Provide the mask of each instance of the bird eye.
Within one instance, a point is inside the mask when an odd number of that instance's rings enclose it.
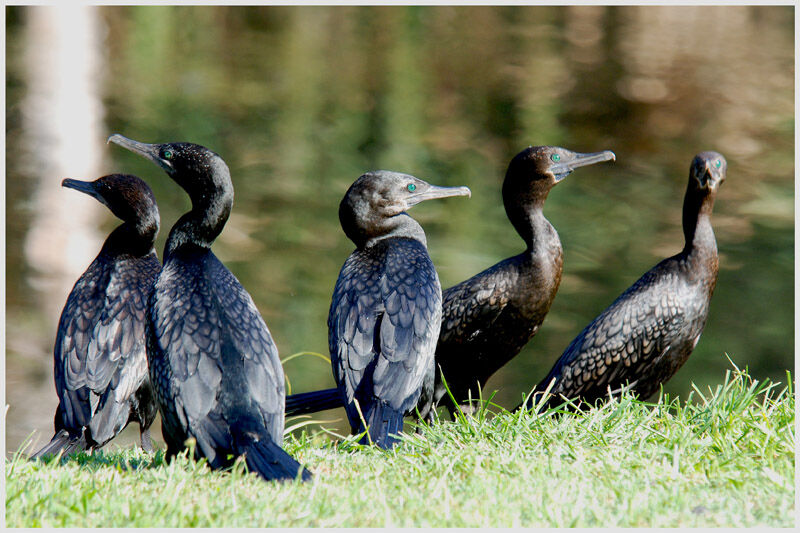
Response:
[[[552,154],[551,156],[551,160],[555,162],[561,161],[560,160],[561,158],[559,154]]]
[[[722,164],[721,160],[717,159],[719,160],[716,160],[715,165],[716,168],[720,168]]]
[[[167,149],[163,151],[163,158],[168,160],[172,159],[173,155],[173,153],[171,150]]]
[[[416,185],[412,183],[409,183],[407,187],[408,191],[413,192],[417,189]]]

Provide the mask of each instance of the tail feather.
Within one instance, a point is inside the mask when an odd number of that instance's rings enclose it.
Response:
[[[285,416],[292,416],[296,415],[307,414],[343,406],[344,405],[341,393],[337,388],[328,389],[291,395],[286,397],[285,404]]]
[[[313,475],[278,445],[268,438],[256,440],[250,439],[244,444],[239,447],[238,453],[244,455],[246,463],[249,469],[256,472],[266,480],[295,480],[299,473],[302,481],[309,481]]]
[[[31,456],[31,459],[38,459],[50,455],[54,455],[61,452],[64,457],[75,452],[86,450],[88,447],[83,431],[80,436],[70,435],[67,430],[62,429],[55,434],[49,443]]]
[[[89,423],[91,439],[96,442],[96,447],[100,447],[104,445],[119,434],[127,425],[130,414],[130,406],[127,402],[119,403],[110,398],[109,401],[96,412]]]
[[[375,401],[368,409],[365,414],[365,418],[368,428],[369,439],[374,443],[384,449],[392,448],[399,441],[395,435],[403,430],[403,412],[395,409],[381,401]],[[366,435],[361,441],[362,444],[369,443]]]

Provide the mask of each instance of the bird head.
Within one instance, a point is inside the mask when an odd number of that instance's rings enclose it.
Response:
[[[719,189],[720,185],[725,180],[727,168],[727,161],[720,153],[712,151],[705,151],[696,155],[692,162],[690,169],[690,182],[698,189],[703,191],[714,192]]]
[[[62,181],[62,186],[73,189],[93,197],[110,209],[113,214],[125,222],[154,226],[154,230],[157,234],[160,220],[159,213],[154,194],[149,186],[137,176],[124,174],[111,174],[99,178],[93,181],[84,181],[67,178]]]
[[[397,226],[397,221],[393,219],[419,203],[426,200],[456,196],[470,196],[471,192],[467,187],[444,187],[432,185],[423,180],[408,174],[383,170],[364,173],[349,188],[340,204],[339,215],[342,226],[348,236],[357,244],[369,238],[388,233]]]

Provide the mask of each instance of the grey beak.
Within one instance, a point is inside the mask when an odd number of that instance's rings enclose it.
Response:
[[[581,167],[611,160],[615,162],[615,154],[611,151],[603,151],[595,153],[576,153],[575,158],[568,161],[563,161],[555,164],[549,168],[559,181],[565,177],[575,169]]]
[[[407,203],[409,207],[413,206],[421,202],[426,200],[450,197],[459,196],[464,196],[471,197],[471,193],[470,189],[464,186],[456,187],[444,187],[431,185],[429,188],[422,192],[408,196]]]
[[[150,144],[144,143],[130,139],[119,134],[113,134],[107,139],[107,143],[114,143],[153,162],[161,167],[168,172],[173,170],[172,164],[160,157],[160,149],[161,145],[157,144]]]
[[[103,204],[108,205],[106,201],[99,192],[98,192],[94,182],[90,182],[66,178],[67,179],[62,180],[62,187],[73,189],[88,195],[94,198]]]

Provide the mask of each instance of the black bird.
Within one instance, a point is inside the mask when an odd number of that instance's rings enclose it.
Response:
[[[433,401],[420,404],[420,415],[428,418],[446,393],[445,382],[462,411],[473,412],[475,404],[469,405],[469,399],[478,399],[481,389],[493,374],[512,359],[538,331],[555,297],[562,275],[562,249],[558,234],[543,213],[544,203],[551,189],[577,168],[616,159],[611,151],[584,154],[553,146],[538,146],[524,149],[511,160],[503,183],[502,194],[507,216],[526,245],[525,252],[507,259],[446,290],[444,294],[442,326],[436,351],[436,361],[442,372],[437,372]],[[455,407],[449,399],[444,403],[452,415]]]
[[[139,423],[142,448],[152,451],[149,429],[157,412],[157,405],[149,380],[145,350],[145,320],[147,299],[161,267],[153,246],[159,229],[159,212],[153,193],[144,181],[133,175],[111,174],[90,182],[68,179],[62,180],[62,186],[93,196],[124,222],[109,235],[98,255],[74,285],[61,314],[54,350],[54,374],[59,403],[54,420],[55,434],[51,441],[31,457],[37,458],[62,452],[66,455],[76,451],[103,447],[132,421]]]
[[[627,387],[643,399],[649,397],[683,365],[695,347],[705,326],[711,297],[716,284],[718,269],[717,246],[711,224],[711,214],[716,194],[726,175],[727,162],[721,154],[709,151],[698,154],[692,162],[683,207],[683,227],[685,246],[681,252],[662,261],[646,273],[620,296],[572,341],[548,375],[537,385],[535,394],[523,405],[530,408],[540,399],[540,393],[552,384],[548,398],[542,404],[542,408],[562,403],[564,398],[591,403]]]
[[[268,329],[250,296],[232,274],[209,249],[221,232],[230,214],[234,194],[229,169],[220,156],[205,147],[189,143],[145,144],[114,134],[109,140],[156,163],[187,192],[192,202],[192,209],[181,217],[171,229],[164,251],[164,267],[157,279],[147,310],[147,353],[151,377],[162,416],[162,432],[168,446],[168,459],[185,448],[187,439],[194,439],[196,456],[205,457],[213,469],[230,466],[236,456],[244,456],[247,466],[265,479],[310,479],[311,474],[281,448],[284,419],[284,376],[277,350]]]
[[[362,442],[370,441],[383,448],[391,448],[396,442],[395,434],[402,430],[403,416],[415,407],[424,388],[431,389],[434,381],[434,350],[441,323],[441,288],[436,271],[427,251],[425,234],[420,225],[405,212],[423,200],[471,194],[467,187],[437,187],[410,175],[386,171],[374,171],[360,176],[351,186],[340,203],[339,218],[344,231],[357,247],[344,263],[334,289],[328,320],[329,342],[333,372],[353,433],[367,432]]]
[[[558,147],[538,146],[527,148],[515,156],[509,164],[503,186],[503,198],[507,215],[527,246],[524,252],[500,262],[467,280],[444,291],[442,324],[435,359],[442,372],[437,371],[432,397],[423,394],[418,408],[422,417],[429,418],[446,392],[445,383],[463,410],[471,411],[468,401],[479,397],[480,390],[494,373],[515,356],[537,332],[554,298],[561,279],[562,263],[562,249],[557,232],[545,218],[542,210],[549,191],[576,168],[616,159],[611,151],[586,154],[577,153]],[[302,414],[338,406],[332,389],[289,396],[287,400],[287,414]],[[452,414],[455,407],[449,400],[444,403]]]

